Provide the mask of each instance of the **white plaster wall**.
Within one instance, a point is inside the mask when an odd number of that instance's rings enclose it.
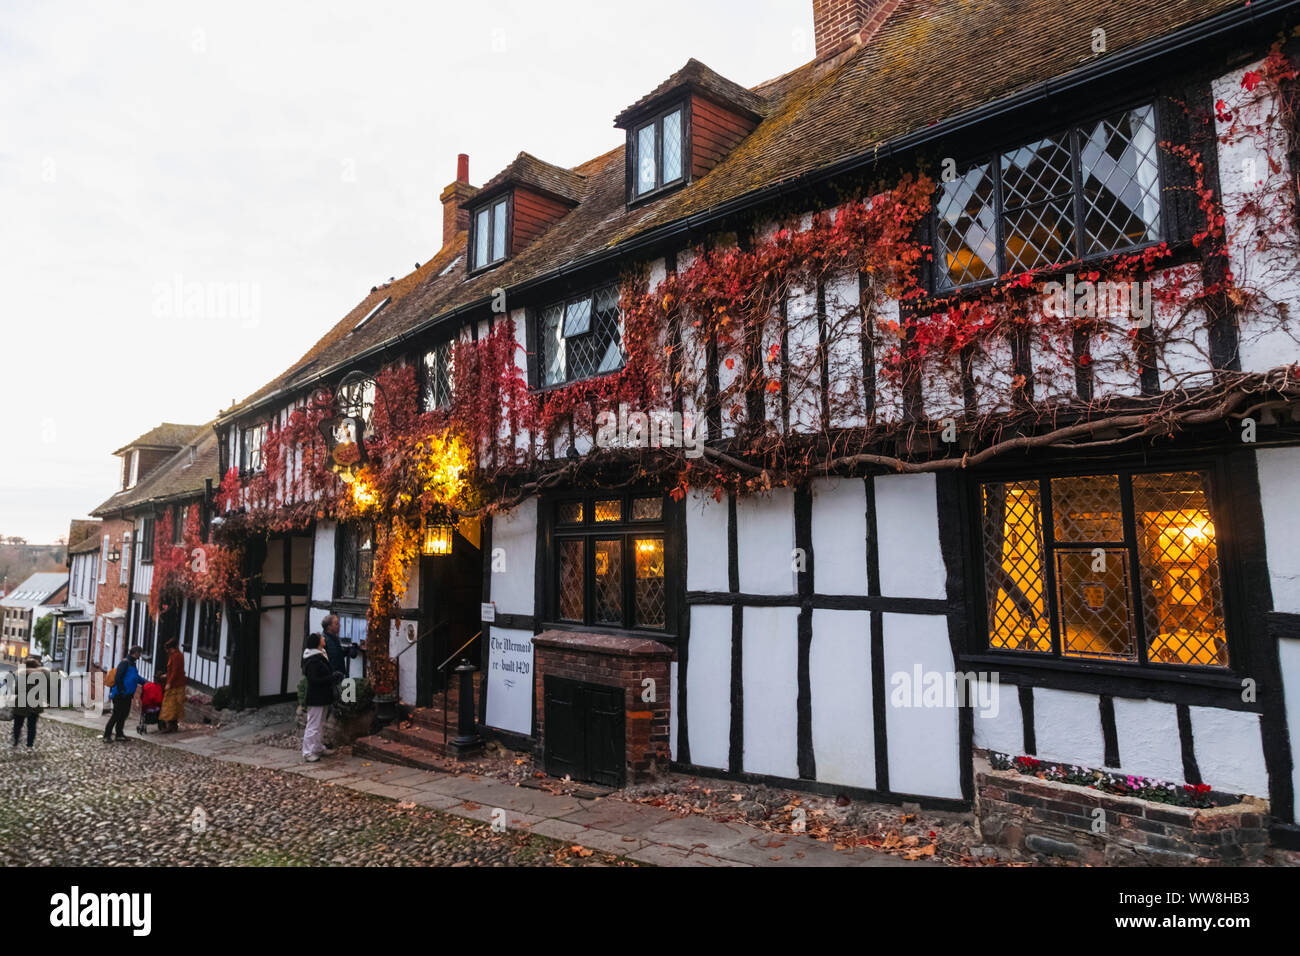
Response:
[[[870,646],[870,612],[816,609],[812,612],[813,634],[809,658],[812,711],[812,737],[817,780],[871,789],[875,787],[875,751]]]
[[[532,643],[533,635],[530,631],[489,626],[488,630],[489,650],[487,716],[487,725],[521,734],[531,734],[535,677],[533,670],[534,651]],[[507,638],[512,645],[526,645],[528,649],[525,653],[503,650],[500,642]],[[508,671],[502,666],[508,661],[513,662],[516,670]]]
[[[1268,798],[1268,779],[1263,753],[1260,716],[1253,713],[1206,707],[1190,707],[1194,753],[1203,781],[1222,792],[1246,794]]]
[[[1289,613],[1300,613],[1300,515],[1296,485],[1300,472],[1300,447],[1262,449],[1256,453],[1264,524],[1267,557],[1274,610]],[[1300,672],[1294,678],[1300,682]]]
[[[833,427],[861,427],[867,424],[862,400],[863,378],[861,338],[862,318],[859,308],[859,282],[856,272],[846,271],[832,276],[825,285],[826,319],[829,332],[827,363]]]
[[[1020,705],[1018,686],[999,682],[995,687],[991,687],[991,706],[986,710],[977,707],[973,709],[973,735],[974,747],[1015,756],[1024,754],[1024,736],[1023,715]]]
[[[691,624],[687,678],[688,731],[691,763],[704,767],[727,768],[730,736],[731,608],[696,606],[691,609]]]
[[[982,414],[1009,409],[1012,396],[1012,353],[1009,342],[1003,337],[987,339],[979,346],[972,359],[971,368],[978,412]]]
[[[534,498],[524,502],[511,511],[493,516],[491,543],[494,554],[489,556],[493,570],[490,583],[490,597],[484,598],[495,604],[498,611],[511,614],[533,615],[535,607],[534,600],[536,553],[537,500]],[[492,558],[504,558],[504,570],[499,570],[501,562]]]
[[[1286,719],[1290,737],[1292,768],[1293,801],[1295,814],[1300,817],[1300,641],[1291,639],[1280,639],[1279,644],[1279,654],[1283,683]]]
[[[1184,774],[1176,705],[1157,701],[1114,698],[1114,708],[1120,767],[1128,774],[1155,777],[1179,784],[1184,782]]]
[[[769,496],[754,495],[741,497],[737,502],[737,529],[739,584],[742,593],[792,595],[797,589],[796,574],[793,563],[795,542],[793,504],[793,490],[786,488],[773,489]],[[725,550],[714,559],[725,564]]]
[[[746,772],[798,778],[797,745],[798,646],[797,637],[798,609],[790,607],[774,608],[743,608],[744,759],[743,768]]]
[[[818,359],[819,329],[816,314],[816,289],[793,288],[787,304],[788,394],[791,432],[814,432],[820,429],[821,404],[820,397],[821,370]]]
[[[865,484],[860,480],[838,479],[823,479],[812,483],[812,532],[814,591],[824,594],[867,595],[866,547],[867,533]]]
[[[953,664],[946,617],[887,613],[883,615],[886,692],[886,725],[890,789],[896,793],[960,799],[960,743],[957,707],[895,706],[893,694],[897,685],[893,681],[894,675],[905,674],[911,679],[918,664],[924,672],[952,673]]]
[[[1034,688],[1034,725],[1037,754],[1040,758],[1096,768],[1104,767],[1105,744],[1101,725],[1099,696],[1092,694],[1044,688]]]
[[[1269,212],[1269,220],[1291,222],[1286,136],[1276,120],[1278,104],[1266,83],[1248,95],[1241,86],[1245,70],[1259,70],[1259,60],[1216,79],[1212,84],[1214,100],[1223,100],[1240,132],[1228,143],[1221,142],[1231,123],[1215,122],[1220,139],[1218,161],[1231,269],[1238,285],[1247,290],[1261,292],[1276,303],[1285,303],[1293,315],[1300,306],[1300,265],[1294,253],[1295,237],[1288,231],[1263,237],[1267,248],[1259,249],[1258,218],[1245,211],[1247,203],[1260,202]],[[1242,370],[1262,371],[1300,359],[1294,319],[1283,325],[1276,308],[1263,305],[1239,318],[1239,345]],[[1268,139],[1247,131],[1262,124],[1272,129]],[[1276,173],[1269,168],[1270,156],[1279,164]]]
[[[1177,302],[1167,303],[1156,300],[1153,294],[1153,330],[1157,345],[1157,364],[1161,389],[1192,388],[1210,384],[1213,376],[1209,345],[1209,333],[1203,310],[1193,310],[1184,316],[1182,306]],[[1152,279],[1156,290],[1181,288],[1180,298],[1197,295],[1202,287],[1198,266],[1183,266],[1161,271]]]
[[[882,594],[889,597],[946,598],[946,572],[940,548],[937,511],[936,480],[932,474],[916,475],[891,475],[875,478],[876,512]]]
[[[896,346],[897,340],[887,332],[876,336],[873,360],[876,371],[875,388],[874,420],[880,424],[894,423],[901,419],[903,409],[901,388],[896,380],[882,376],[881,372],[892,343]],[[882,298],[876,302],[875,328],[899,323],[900,317],[899,303],[893,298]]]
[[[685,500],[687,541],[687,590],[724,592],[728,590],[728,569],[727,565],[728,545],[727,533],[728,505],[725,497],[719,502],[711,495],[692,489]]]
[[[314,557],[310,590],[311,600],[326,602],[332,600],[334,583],[336,527],[335,522],[323,521],[316,524],[314,534]]]

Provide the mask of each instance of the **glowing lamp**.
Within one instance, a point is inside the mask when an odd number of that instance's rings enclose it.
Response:
[[[422,544],[422,553],[427,556],[446,555],[452,553],[452,540],[453,528],[449,525],[425,525]]]

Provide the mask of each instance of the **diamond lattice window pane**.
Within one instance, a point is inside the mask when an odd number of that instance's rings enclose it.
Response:
[[[663,131],[663,183],[675,182],[682,174],[682,115],[679,110],[664,116],[662,127]]]
[[[553,306],[543,311],[541,326],[541,366],[544,386],[562,383],[566,378],[566,365],[565,342],[561,335],[561,329],[564,310],[562,306]]]
[[[1149,660],[1162,663],[1226,667],[1229,662],[1223,615],[1223,602],[1215,526],[1209,507],[1206,477],[1198,473],[1135,475],[1133,489],[1144,618]]]
[[[1043,204],[1022,208],[1004,215],[1006,271],[1020,271],[1074,259],[1075,232],[1072,199],[1051,201]]]
[[[1107,542],[1119,543],[1125,540],[1123,525],[1119,478],[1114,475],[1093,476],[1051,479],[1054,539],[1058,542],[1100,543]]]
[[[1039,483],[1035,481],[985,484],[982,489],[983,537],[990,647],[997,649],[1050,653],[1052,645],[1050,621],[1047,613],[1041,524]]]
[[[654,190],[656,181],[655,162],[655,130],[654,123],[640,129],[637,133],[637,194],[642,194]]]
[[[488,263],[489,240],[490,236],[489,223],[489,209],[484,209],[476,214],[475,233],[475,253],[474,266],[479,267]]]
[[[638,498],[633,501],[632,514],[632,520],[660,520],[662,516],[663,502],[662,498]]]
[[[591,310],[594,297],[595,310],[585,313],[590,330],[585,334],[577,334],[565,339],[571,377],[577,379],[618,369],[625,360],[622,350],[617,285],[597,290],[593,298],[581,300],[587,310]],[[566,337],[569,322],[566,318]]]
[[[594,597],[593,624],[621,624],[623,620],[623,580],[622,539],[598,540],[594,542]]]
[[[597,523],[621,521],[622,516],[622,502],[618,498],[608,500],[598,500],[594,502],[594,519]]]
[[[1160,193],[1157,147],[1153,108],[1147,106],[1100,122],[1083,134],[1080,147],[1083,178],[1085,252],[1104,252],[1159,239]]]
[[[987,165],[972,168],[960,178],[944,185],[943,190],[937,201],[937,250],[942,257],[943,266],[937,270],[937,281],[942,289],[995,277],[997,265],[993,178]]]
[[[636,623],[643,627],[663,628],[665,623],[664,544],[662,538],[639,538],[634,541],[635,555],[635,579]]]
[[[492,260],[497,261],[502,259],[506,256],[507,218],[507,202],[503,199],[493,207],[493,241]]]
[[[569,303],[566,307],[565,320],[563,335],[568,338],[589,332],[591,327],[591,299],[585,299]]]
[[[579,501],[570,501],[566,502],[560,502],[557,506],[556,518],[558,522],[569,524],[580,524],[583,520],[583,502]]]
[[[559,616],[563,620],[583,622],[584,618],[585,570],[584,557],[584,541],[580,539],[561,539],[558,544]]]
[[[1056,574],[1062,637],[1063,656],[1130,661],[1137,661],[1137,647],[1131,612],[1128,552],[1120,548],[1087,550],[1057,550],[1056,555]]]
[[[449,340],[424,355],[425,376],[423,400],[423,410],[428,411],[450,404],[452,384],[452,363],[453,347]]]
[[[1071,173],[1072,163],[1068,134],[1059,134],[1019,148],[1002,156],[1001,164],[1004,210],[1069,195],[1073,190]]]

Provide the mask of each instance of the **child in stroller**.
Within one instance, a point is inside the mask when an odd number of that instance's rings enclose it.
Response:
[[[162,685],[155,682],[149,682],[144,684],[141,696],[141,720],[136,732],[141,735],[145,735],[147,725],[157,726],[161,709],[164,691]]]

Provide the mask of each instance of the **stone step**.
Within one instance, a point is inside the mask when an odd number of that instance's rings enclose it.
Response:
[[[398,742],[422,748],[440,754],[445,753],[445,738],[441,730],[434,730],[417,725],[403,728],[395,725],[391,725],[382,729],[379,736],[389,741]]]
[[[353,743],[354,756],[426,770],[445,771],[445,766],[439,762],[440,758],[427,749],[408,744],[384,739],[381,735],[360,738]]]

